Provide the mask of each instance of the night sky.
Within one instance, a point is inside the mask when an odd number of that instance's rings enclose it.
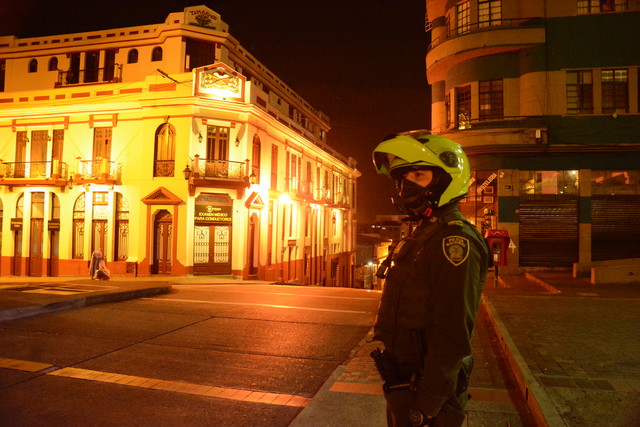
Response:
[[[386,134],[430,127],[430,96],[425,74],[425,56],[430,37],[424,30],[425,0],[209,0],[181,1],[159,0],[47,0],[0,0],[0,34],[24,37],[48,35],[161,23],[169,13],[181,11],[184,7],[203,4],[221,14],[222,20],[229,24],[229,32],[259,60],[314,107],[330,117],[332,129],[328,135],[328,143],[342,154],[356,159],[362,176],[358,181],[358,222],[372,222],[377,214],[397,214],[390,203],[391,183],[385,178],[376,174],[371,161],[371,151]]]

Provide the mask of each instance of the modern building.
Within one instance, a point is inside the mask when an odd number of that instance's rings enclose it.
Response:
[[[431,30],[431,41],[426,57],[427,79],[432,88],[432,132],[451,138],[462,145],[469,157],[474,179],[469,198],[462,204],[463,212],[482,229],[506,229],[512,239],[508,249],[509,267],[500,269],[502,274],[519,273],[528,268],[575,268],[580,273],[594,261],[640,257],[640,90],[640,49],[636,48],[640,35],[640,1],[634,0],[427,0],[427,30]]]
[[[330,126],[328,117],[316,110],[240,45],[218,13],[202,5],[169,15],[164,23],[99,31],[28,38],[0,36],[0,155],[1,247],[0,276],[85,275],[91,252],[100,247],[115,275],[223,275],[298,283],[349,286],[355,254],[355,199],[357,171],[354,159],[342,157],[325,143]]]

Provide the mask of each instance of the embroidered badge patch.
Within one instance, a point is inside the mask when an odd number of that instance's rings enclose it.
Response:
[[[462,264],[467,258],[469,253],[469,242],[466,238],[459,236],[450,236],[443,239],[443,251],[445,256],[454,266],[458,266]]]

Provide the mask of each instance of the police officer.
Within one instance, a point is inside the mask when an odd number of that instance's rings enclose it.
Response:
[[[391,267],[388,272],[374,331],[374,339],[383,342],[385,392],[388,426],[422,425],[459,426],[464,422],[468,379],[472,365],[470,341],[489,264],[488,250],[480,233],[460,214],[458,202],[468,193],[470,178],[468,159],[459,145],[449,139],[422,131],[414,131],[388,137],[374,149],[373,157],[376,170],[395,181],[396,191],[393,201],[397,208],[418,224],[412,234],[398,243],[390,256]]]

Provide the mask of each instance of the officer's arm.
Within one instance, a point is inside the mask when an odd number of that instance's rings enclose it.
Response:
[[[433,304],[428,315],[427,323],[432,325],[431,332],[426,338],[427,352],[423,369],[423,378],[419,392],[420,410],[426,415],[437,415],[444,402],[455,394],[456,379],[461,366],[461,358],[471,353],[470,342],[471,334],[475,323],[482,286],[479,282],[482,258],[472,240],[467,236],[448,233],[437,243],[440,247],[434,247],[426,261],[431,266],[430,283],[433,283]]]

